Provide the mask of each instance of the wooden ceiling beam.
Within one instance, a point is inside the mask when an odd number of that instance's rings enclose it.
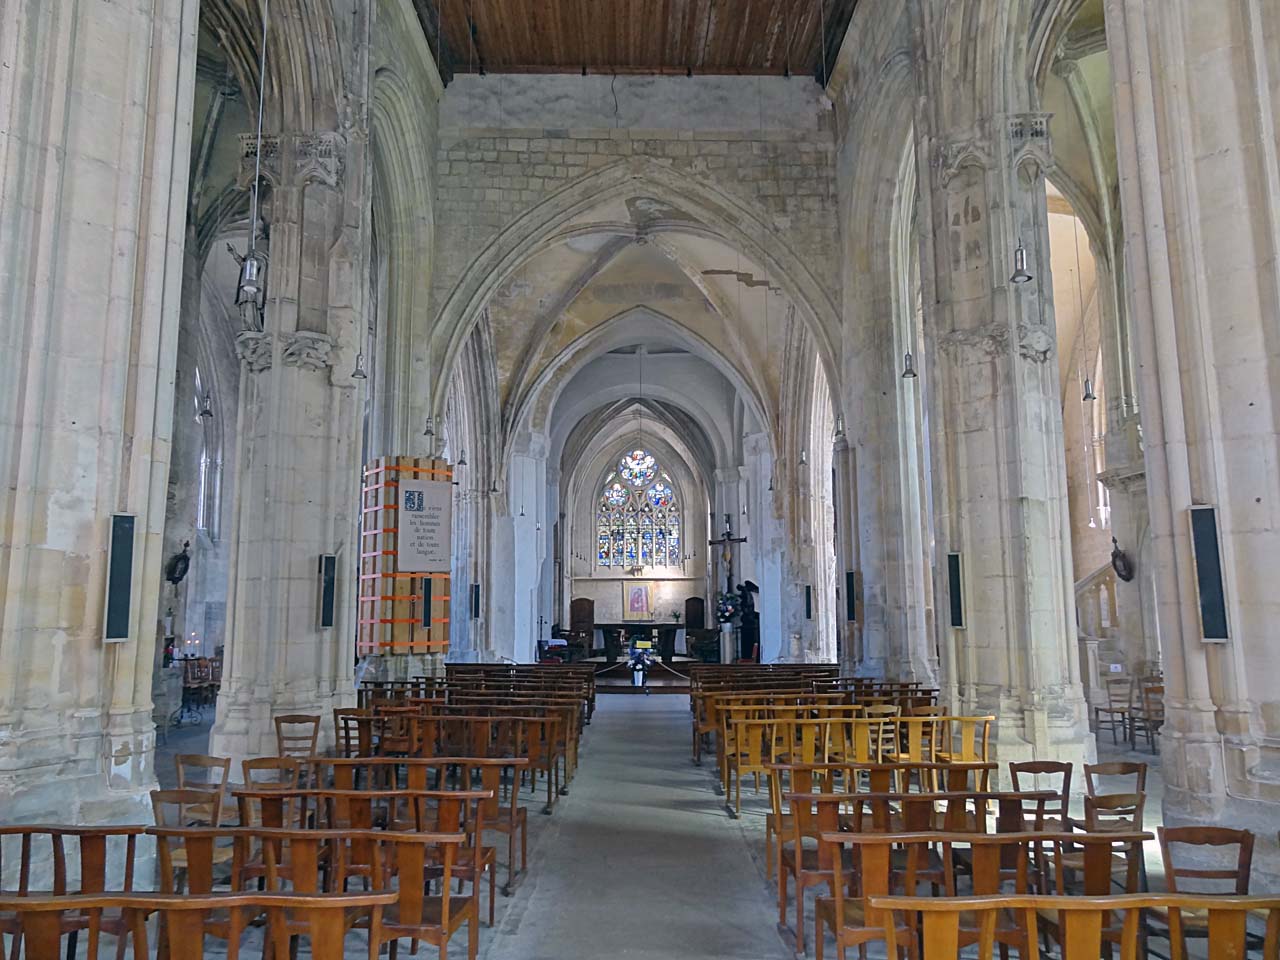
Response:
[[[582,69],[597,74],[654,74],[773,75],[809,73],[822,81],[832,68],[858,0],[615,0],[608,14],[596,0],[413,0],[428,40],[433,46],[438,3],[443,5],[442,72],[581,73]]]

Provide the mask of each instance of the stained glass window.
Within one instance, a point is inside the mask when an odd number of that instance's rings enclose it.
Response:
[[[636,487],[642,487],[649,483],[657,474],[656,459],[646,451],[638,449],[625,455],[621,460],[619,466],[619,472],[623,478]]]
[[[660,469],[656,457],[642,448],[629,452],[620,459],[615,470],[608,475],[600,495],[598,510],[598,565],[607,568],[627,568],[637,566],[678,566],[682,564],[679,504],[668,474]]]

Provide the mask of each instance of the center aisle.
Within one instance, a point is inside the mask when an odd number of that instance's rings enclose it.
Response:
[[[531,873],[481,952],[485,960],[596,960],[619,957],[659,960],[767,960],[788,957],[775,927],[776,906],[745,840],[742,825],[726,816],[722,799],[714,793],[712,770],[689,763],[690,717],[687,697],[668,695],[600,695],[570,795],[561,801],[531,856]]]

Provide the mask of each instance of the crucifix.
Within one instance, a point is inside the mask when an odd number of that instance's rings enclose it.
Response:
[[[720,558],[723,564],[726,578],[726,593],[734,593],[733,576],[732,545],[747,542],[747,537],[733,537],[731,527],[731,514],[724,513],[725,527],[720,539],[708,541],[708,545],[723,547]]]

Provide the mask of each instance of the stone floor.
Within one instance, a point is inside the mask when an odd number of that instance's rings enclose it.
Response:
[[[513,898],[496,932],[485,932],[483,960],[594,960],[598,958],[768,960],[790,956],[775,928],[776,907],[761,864],[763,833],[729,818],[713,787],[712,768],[692,766],[688,751],[690,714],[686,696],[600,696],[573,787],[537,844],[530,880]]]

